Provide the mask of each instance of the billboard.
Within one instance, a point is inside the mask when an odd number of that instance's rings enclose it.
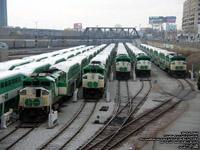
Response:
[[[176,21],[176,17],[174,16],[167,16],[169,17],[165,17],[165,21],[163,22],[168,23],[175,23]]]
[[[165,17],[161,16],[152,16],[150,17],[149,18],[149,24],[155,24],[170,23],[175,23],[176,21],[176,16],[169,16]]]
[[[160,24],[164,23],[164,17],[160,16],[152,16],[150,17],[149,18],[149,24]]]
[[[74,23],[74,29],[82,29],[82,23]]]

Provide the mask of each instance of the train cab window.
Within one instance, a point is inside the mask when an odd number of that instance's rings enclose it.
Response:
[[[12,84],[15,84],[15,79],[12,79]]]
[[[50,82],[46,81],[42,81],[44,82],[41,82],[41,86],[48,86],[49,87],[50,86]]]
[[[88,69],[84,69],[84,73],[89,73],[91,71]]]
[[[35,86],[39,86],[39,81],[33,81],[33,85]]]
[[[36,89],[36,97],[41,97],[41,89]]]
[[[25,86],[30,86],[31,84],[31,82],[29,81],[24,81],[23,84]]]
[[[103,70],[97,70],[97,73],[103,74]]]
[[[4,82],[1,83],[1,88],[4,88]]]
[[[96,73],[96,69],[91,69],[92,74],[93,73]]]

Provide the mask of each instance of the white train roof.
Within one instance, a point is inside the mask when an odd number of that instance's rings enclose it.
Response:
[[[73,61],[78,62],[81,66],[82,61],[87,58],[87,56],[83,56],[77,55],[79,56],[76,56],[67,60],[68,61]]]
[[[128,53],[126,49],[123,44],[124,43],[119,43],[118,45],[117,52],[117,56],[122,55],[128,55]]]
[[[18,75],[22,74],[18,71],[3,71],[5,72],[1,72],[0,75],[0,80],[2,80],[12,77],[16,76],[17,75]]]
[[[104,65],[105,65],[107,60],[109,57],[111,52],[115,46],[115,44],[111,44],[107,47],[100,53],[96,56],[90,61],[90,65],[98,64],[97,65],[99,64]]]
[[[67,61],[59,63],[59,64],[52,65],[50,68],[56,68],[67,73],[68,73],[69,69],[73,66],[77,64],[79,64],[77,60],[69,61],[67,59]]]
[[[173,52],[163,49],[152,46],[145,44],[140,44],[143,46],[150,48],[159,52],[159,53],[163,53],[165,56],[169,55],[173,56],[178,54],[174,52]]]
[[[147,54],[138,48],[134,46],[130,43],[126,43],[126,44],[133,53],[137,56],[147,56]]]
[[[49,63],[43,62],[35,62],[21,66],[15,68],[15,69],[13,70],[18,71],[23,74],[27,76],[30,76],[33,72],[34,74],[34,71],[38,68],[48,65],[51,65]]]
[[[39,54],[41,55],[36,55],[22,58],[25,60],[38,61],[40,59],[48,57],[48,54]]]
[[[1,62],[0,65],[0,72],[3,71],[9,70],[12,66],[22,65],[21,64],[32,62],[30,60],[16,59],[17,60],[12,60],[4,62]]]
[[[40,61],[40,62],[49,63],[51,65],[53,65],[58,61],[62,59],[63,59],[67,60],[62,56],[58,55],[58,56],[48,58]]]

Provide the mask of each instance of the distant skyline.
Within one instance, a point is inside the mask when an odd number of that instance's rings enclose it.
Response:
[[[179,29],[181,28],[183,8],[183,4],[185,0],[121,0],[55,0],[7,0],[8,14],[8,26],[17,26],[31,28],[39,28],[58,29],[73,28],[73,23],[82,23],[84,28],[89,26],[94,27],[98,25],[100,27],[105,26],[109,26],[114,27],[117,23],[124,27],[149,27],[148,22],[149,16],[177,16],[177,21],[176,23]]]

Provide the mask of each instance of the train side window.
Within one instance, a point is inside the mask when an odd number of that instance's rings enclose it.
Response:
[[[4,82],[1,83],[1,88],[4,88]]]
[[[11,80],[8,81],[9,85],[11,85]]]
[[[19,76],[18,78],[18,82],[21,82],[21,78]]]
[[[15,84],[15,79],[12,79],[12,84]]]
[[[9,86],[8,85],[8,81],[5,81],[5,87]]]

